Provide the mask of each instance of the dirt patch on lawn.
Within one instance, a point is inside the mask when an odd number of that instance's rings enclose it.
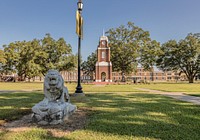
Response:
[[[62,137],[66,135],[71,132],[75,131],[76,130],[83,129],[86,125],[88,121],[88,117],[91,111],[90,109],[86,108],[80,108],[78,109],[77,109],[75,113],[74,113],[69,117],[67,121],[66,120],[63,124],[55,125],[44,125],[46,126],[39,125],[33,122],[31,118],[31,114],[25,116],[19,120],[13,121],[14,122],[5,123],[5,124],[0,126],[0,131],[6,131],[17,132],[28,131],[34,128],[40,128],[45,129],[48,131],[49,135],[51,135],[55,137]]]

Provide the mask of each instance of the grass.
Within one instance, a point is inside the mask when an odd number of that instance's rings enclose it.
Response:
[[[4,122],[4,121],[8,121],[17,119],[21,117],[26,114],[31,112],[31,107],[32,107],[41,100],[42,100],[43,96],[44,95],[38,92],[33,92],[27,93],[29,92],[24,92],[22,93],[1,93],[0,96],[0,124]]]
[[[89,95],[91,102],[86,105],[92,106],[95,111],[94,115],[91,118],[90,123],[85,130],[78,131],[71,134],[71,138],[80,139],[84,140],[94,136],[100,139],[137,139],[191,139],[196,140],[200,138],[200,130],[198,129],[200,125],[200,113],[199,106],[195,106],[188,103],[182,102],[178,102],[175,100],[158,95],[147,94],[139,93],[134,93],[112,94],[106,93],[108,94],[91,94]],[[83,136],[79,134],[79,133],[83,133]]]
[[[187,84],[183,83],[185,84],[179,83],[181,84],[170,83],[166,84],[162,83],[164,84],[152,84],[146,85],[142,84],[137,86],[137,87],[150,89],[163,91],[170,92],[186,92],[190,93],[192,92],[196,93],[200,93],[200,86],[199,82],[198,84],[193,83],[195,84]]]
[[[24,90],[28,91],[33,90],[42,90],[43,86],[43,83],[38,83],[40,82],[36,83],[38,82],[33,83],[21,82],[14,82],[16,83],[12,82],[0,82],[0,90],[9,90],[7,91],[12,90]]]
[[[171,84],[152,84],[150,85],[104,85],[106,86],[98,85],[83,85],[86,96],[84,99],[77,100],[72,97],[72,103],[80,107],[88,108],[92,111],[89,117],[89,121],[85,128],[80,130],[75,131],[62,137],[55,136],[49,133],[48,129],[34,127],[29,130],[20,132],[5,131],[0,129],[0,140],[52,140],[56,139],[61,140],[133,140],[152,140],[159,139],[166,140],[170,139],[185,140],[190,139],[195,140],[199,140],[200,136],[200,110],[199,106],[188,103],[175,100],[170,98],[155,94],[138,92],[137,88],[147,88],[152,89],[156,88],[162,90],[161,86],[163,86],[163,90],[172,91],[174,92],[181,89],[176,89],[182,87],[184,92],[194,91],[200,93],[199,88],[198,90],[199,85],[193,84],[175,84],[174,86]],[[42,92],[15,92],[9,93],[0,93],[0,124],[13,120],[21,118],[22,116],[31,112],[31,107],[43,99],[43,95]],[[2,84],[5,91],[9,86],[11,91],[19,89],[27,85],[31,89],[41,90],[42,83],[32,83],[14,84],[10,87],[8,83],[0,83],[0,90],[2,90]],[[70,91],[74,91],[76,85],[70,83],[68,87]],[[168,90],[165,86],[169,86]]]
[[[135,86],[129,85],[98,85],[86,84],[82,84],[82,86],[84,90],[84,92],[117,92],[115,91],[122,92],[138,92],[141,90],[137,90]],[[18,83],[1,83],[0,81],[0,90],[19,90],[32,91],[30,90],[39,91],[37,90],[42,91],[43,89],[43,83],[24,83],[26,82]],[[70,93],[74,93],[76,88],[77,84],[68,84],[68,83],[64,85],[66,85]]]
[[[199,93],[200,95],[200,83],[191,84],[181,83],[167,83],[169,84],[164,83],[160,83],[156,84],[146,84],[128,85],[98,85],[82,84],[82,85],[84,92],[139,92],[141,91],[137,89],[140,88],[144,88],[157,90],[169,92],[178,92],[195,93]],[[43,83],[2,83],[0,81],[0,90],[28,90],[28,91],[32,90],[36,91],[38,90],[42,91],[43,89]],[[76,84],[65,84],[68,88],[70,93],[74,93],[76,86]]]

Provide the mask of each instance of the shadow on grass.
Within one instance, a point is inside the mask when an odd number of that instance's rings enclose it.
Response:
[[[198,94],[186,94],[188,95],[198,97],[200,97],[200,93],[196,93]]]
[[[39,92],[25,92],[21,93],[4,93],[0,94],[0,120],[4,120],[8,121],[18,119],[27,114],[31,113],[31,108],[38,102],[42,100],[44,95]]]
[[[22,133],[13,133],[7,132],[9,133],[4,132],[1,134],[0,132],[0,136],[2,136],[1,139],[2,140],[12,139],[17,140],[34,140],[32,139],[37,140],[35,139],[40,140],[56,140],[54,139],[59,140],[71,140],[71,139],[63,137],[59,137],[55,136],[50,132],[42,129],[31,129],[33,130],[26,131]]]
[[[161,139],[191,139],[195,140],[200,138],[200,128],[199,130],[200,122],[200,110],[199,106],[191,105],[193,104],[177,101],[160,95],[144,94],[140,93],[123,95],[124,94],[113,94],[109,93],[105,94],[96,94],[89,94],[88,96],[90,99],[92,101],[87,104],[94,109],[94,115],[91,116],[90,122],[86,129],[97,132],[101,132],[109,134],[120,135],[124,135],[132,137],[141,137]]]

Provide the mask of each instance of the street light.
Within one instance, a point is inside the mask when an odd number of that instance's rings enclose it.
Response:
[[[78,81],[75,93],[75,96],[80,95],[84,95],[81,84],[81,76],[80,78],[81,73],[80,69],[81,57],[81,37],[79,34],[78,39]],[[82,8],[83,10],[83,5],[82,0],[79,0],[77,4],[78,10],[78,11],[81,17]]]
[[[78,10],[79,12],[82,11],[83,7],[83,4],[81,0],[79,0],[78,4],[77,2]]]

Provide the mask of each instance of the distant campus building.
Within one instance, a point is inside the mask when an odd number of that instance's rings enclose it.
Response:
[[[131,82],[136,82],[153,81],[161,82],[170,81],[179,81],[177,80],[186,81],[187,79],[187,77],[183,74],[179,76],[179,73],[171,72],[155,71],[151,72],[149,71],[145,71],[142,67],[138,67],[136,73],[132,72],[131,74],[127,75],[125,75],[126,79],[127,80]],[[110,73],[113,75],[109,75],[109,70],[108,72],[106,68],[104,72],[102,67],[101,70],[102,71],[96,74],[97,73],[95,73],[91,75],[83,74],[85,73],[81,72],[81,78],[82,82],[120,82],[122,79],[122,73],[118,72],[114,72]],[[77,81],[78,77],[77,76],[77,71],[62,71],[61,74],[66,82],[73,82]],[[101,77],[101,79],[97,79],[96,81],[96,76]],[[112,79],[109,79],[109,77],[112,77]]]

